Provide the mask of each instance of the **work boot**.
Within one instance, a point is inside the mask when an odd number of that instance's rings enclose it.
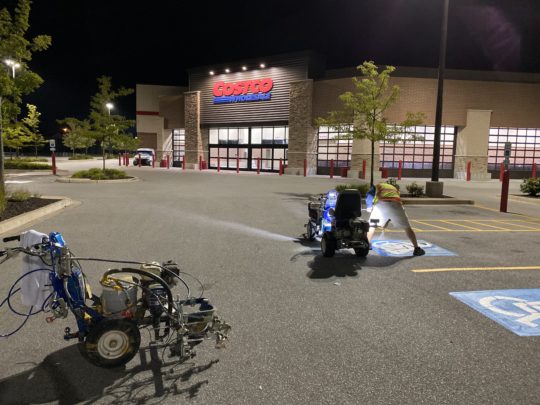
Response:
[[[414,248],[413,255],[416,256],[421,256],[425,254],[425,251],[420,247],[418,246]]]

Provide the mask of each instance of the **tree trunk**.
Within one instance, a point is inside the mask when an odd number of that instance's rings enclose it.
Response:
[[[105,145],[103,142],[102,146],[102,150],[103,166],[103,172],[105,169]]]
[[[37,159],[37,153],[38,145],[36,144],[34,145],[35,149],[35,156]]]
[[[370,186],[371,188],[374,184],[373,180],[374,176],[374,153],[375,147],[374,145],[375,143],[372,139],[371,142],[371,156],[370,175]]]

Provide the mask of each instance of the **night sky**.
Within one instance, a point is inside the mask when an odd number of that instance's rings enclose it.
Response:
[[[43,115],[42,131],[47,136],[57,131],[55,119],[69,116],[86,117],[90,96],[96,92],[96,78],[101,75],[112,76],[114,85],[134,87],[136,83],[174,85],[187,85],[186,68],[289,52],[313,50],[326,55],[328,68],[356,66],[369,58],[382,65],[437,67],[443,0],[337,0],[199,1],[164,1],[144,2],[121,0],[34,0],[31,14],[31,35],[50,34],[53,44],[49,50],[35,55],[30,67],[44,78],[45,84],[26,100],[36,104]],[[540,0],[450,0],[447,68],[461,69],[540,72]],[[135,105],[133,96],[118,104],[116,112],[134,119]],[[12,10],[13,0],[1,0],[1,7],[6,5]]]

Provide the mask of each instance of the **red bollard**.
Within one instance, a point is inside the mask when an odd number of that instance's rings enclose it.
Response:
[[[182,170],[186,170],[186,160],[185,155],[182,160]]]
[[[308,176],[307,175],[307,159],[304,159],[304,167],[303,165],[304,171],[304,177]]]
[[[152,155],[152,167],[155,168],[155,163],[156,157],[153,153]]]
[[[202,168],[202,156],[199,156],[199,169],[201,172]]]
[[[466,181],[471,181],[471,161],[469,161],[467,162],[466,173]]]
[[[281,158],[280,157],[279,166],[279,174],[280,176],[283,175],[283,163]]]
[[[257,158],[257,174],[260,174],[260,158]]]
[[[139,152],[138,157],[138,167],[141,167],[141,155]]]
[[[122,166],[121,157],[123,155],[119,154],[118,156],[119,162],[119,166]]]
[[[219,174],[220,170],[220,157],[218,152],[217,163],[217,171]]]
[[[504,168],[504,163],[501,162],[500,165],[500,172],[499,179],[502,183],[503,180]]]
[[[126,166],[127,166],[127,153],[124,153],[122,156],[123,161],[123,165]]]
[[[398,180],[401,180],[402,176],[402,171],[403,161],[401,160],[399,160],[398,165]]]
[[[238,175],[239,172],[239,158],[237,155],[236,162],[236,171]]]
[[[166,156],[166,161],[167,169],[170,169],[170,156],[168,153]]]
[[[501,194],[500,208],[500,212],[507,212],[508,196],[509,188],[509,184],[510,174],[508,170],[503,171],[502,189]]]
[[[363,160],[362,163],[362,179],[366,179],[366,162],[367,164],[366,160]]]
[[[57,171],[56,164],[56,160],[55,153],[53,150],[52,155],[52,174],[55,175],[56,175]]]
[[[129,160],[130,158],[129,153],[126,153],[126,166],[129,166]]]
[[[335,160],[331,159],[330,164],[330,177],[332,180],[334,173],[334,161]]]
[[[531,176],[532,178],[536,178],[537,172],[537,167],[536,163],[533,163],[532,166],[532,171]]]

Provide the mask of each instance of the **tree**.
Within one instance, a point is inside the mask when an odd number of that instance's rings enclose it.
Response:
[[[120,135],[115,138],[113,143],[112,146],[114,149],[125,151],[129,151],[137,149],[140,145],[140,140],[131,136],[132,135],[125,134],[124,135]]]
[[[16,156],[20,156],[20,150],[31,140],[24,125],[22,122],[16,122],[4,128],[3,137],[5,146],[14,149],[16,152]]]
[[[31,0],[19,0],[12,14],[7,8],[0,9],[0,60],[2,64],[0,71],[0,201],[0,212],[4,210],[5,203],[4,199],[5,189],[4,185],[3,134],[2,128],[10,127],[10,123],[15,123],[17,116],[20,112],[20,106],[23,96],[29,94],[40,86],[43,80],[39,75],[31,71],[28,65],[32,58],[34,52],[46,50],[51,44],[51,37],[47,35],[39,35],[29,39],[25,37],[30,26],[29,20],[31,5]],[[19,64],[15,79],[11,69],[4,69],[4,62],[8,58]],[[17,124],[13,124],[12,129],[8,129],[11,133],[19,131]]]
[[[390,74],[396,69],[392,66],[388,66],[380,72],[373,61],[366,61],[356,68],[361,72],[362,77],[354,77],[353,82],[356,88],[356,92],[345,92],[339,96],[343,106],[342,110],[330,112],[326,118],[319,118],[315,121],[317,126],[327,126],[335,128],[346,137],[357,139],[368,139],[371,143],[370,185],[373,187],[375,146],[376,142],[384,141],[393,143],[410,141],[418,139],[411,131],[411,127],[421,124],[425,118],[424,113],[407,113],[404,121],[396,125],[389,125],[384,115],[387,109],[398,100],[400,90],[398,86],[389,87]]]
[[[27,104],[28,114],[22,121],[25,126],[25,131],[28,139],[25,143],[29,145],[34,147],[35,156],[37,157],[37,153],[38,147],[48,142],[43,138],[43,136],[39,131],[39,126],[41,113],[37,111],[37,107],[32,104]]]
[[[68,117],[57,121],[60,125],[64,126],[65,131],[62,139],[63,145],[71,149],[74,155],[76,149],[85,149],[85,153],[87,152],[88,148],[94,145],[96,141],[93,137],[90,128],[90,124],[88,120],[81,120],[72,117]]]
[[[91,98],[89,119],[93,138],[100,143],[102,149],[103,161],[103,169],[105,169],[105,156],[106,148],[113,146],[116,138],[127,134],[126,130],[134,125],[134,121],[126,118],[120,115],[111,115],[107,109],[106,104],[112,102],[121,97],[132,94],[135,90],[122,87],[118,89],[114,90],[111,83],[111,78],[106,76],[102,76],[97,79],[98,85],[98,92]]]

